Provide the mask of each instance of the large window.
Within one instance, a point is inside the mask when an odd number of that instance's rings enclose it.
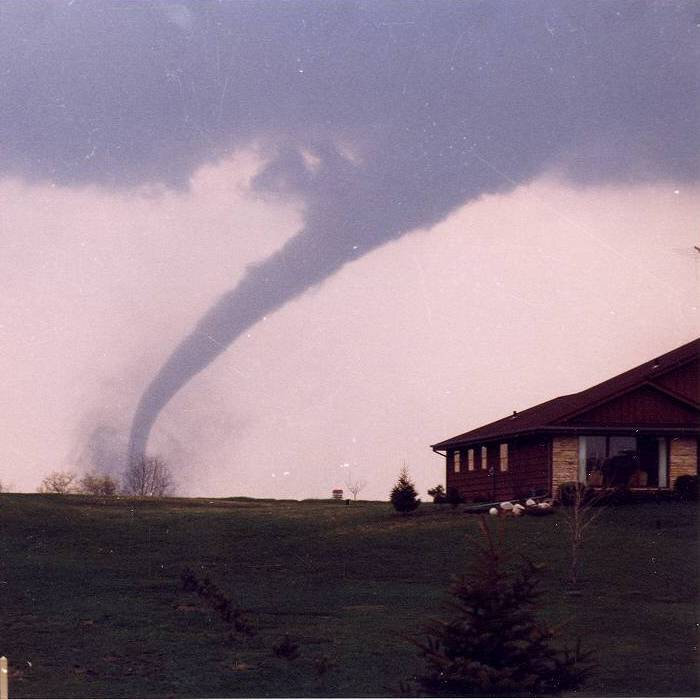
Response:
[[[455,450],[453,454],[453,463],[454,473],[459,473],[461,468],[461,453],[459,450]]]
[[[474,471],[475,466],[474,465],[474,450],[475,449],[471,448],[468,451],[468,471]]]
[[[481,449],[481,466],[482,470],[486,470],[488,467],[488,451],[486,446],[482,446]]]
[[[663,488],[668,486],[667,451],[667,438],[652,436],[610,436],[590,435],[579,437],[579,479],[593,486],[626,486],[639,488],[648,487],[659,487]]]

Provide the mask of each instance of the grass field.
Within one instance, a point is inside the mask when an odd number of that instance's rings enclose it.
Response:
[[[410,641],[430,616],[439,616],[451,575],[468,570],[472,548],[467,535],[475,533],[475,517],[425,504],[411,517],[396,516],[384,503],[292,502],[190,499],[138,500],[64,496],[0,494],[0,653],[10,657],[10,697],[388,696],[421,665]],[[674,502],[608,508],[594,527],[585,551],[583,595],[575,597],[565,595],[566,538],[560,516],[512,519],[507,526],[507,541],[519,551],[549,565],[544,581],[543,615],[552,624],[562,624],[562,641],[573,642],[578,635],[597,652],[598,669],[581,695],[698,695],[697,506]],[[258,634],[227,642],[228,626],[194,594],[183,591],[179,578],[184,566],[207,575],[245,612]],[[293,661],[277,658],[271,649],[286,633],[299,644],[299,657]],[[336,666],[320,676],[315,668],[319,657],[332,659]]]

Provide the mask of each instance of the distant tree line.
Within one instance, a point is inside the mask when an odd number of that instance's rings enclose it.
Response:
[[[164,459],[157,456],[144,456],[134,461],[125,471],[120,478],[92,471],[80,477],[73,471],[53,471],[43,479],[38,489],[38,493],[71,494],[82,494],[98,496],[113,496],[119,493],[126,495],[157,497],[163,497],[174,492],[175,486],[171,471]]]

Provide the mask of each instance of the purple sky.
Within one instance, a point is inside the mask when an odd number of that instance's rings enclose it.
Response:
[[[163,454],[174,467],[182,494],[324,497],[352,476],[369,482],[362,496],[385,498],[404,460],[422,491],[444,479],[443,464],[427,445],[554,395],[576,391],[697,336],[698,263],[694,257],[698,216],[696,56],[690,40],[696,22],[691,3],[205,3],[3,3],[0,7],[1,104],[0,111],[0,269],[6,290],[0,301],[0,367],[7,382],[0,408],[5,437],[0,446],[0,481],[32,491],[47,472],[59,468],[122,470],[128,443]]]

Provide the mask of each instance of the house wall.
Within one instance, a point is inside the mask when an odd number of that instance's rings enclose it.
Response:
[[[467,448],[462,448],[461,471],[454,474],[452,453],[447,458],[447,488],[455,487],[467,503],[477,499],[491,501],[507,500],[516,497],[528,497],[532,492],[549,493],[549,444],[546,438],[522,438],[508,441],[508,469],[504,473],[500,468],[500,446],[503,441],[486,443],[488,454],[488,469],[484,469],[480,459],[481,444],[472,446],[475,456],[475,471],[468,471]]]
[[[552,438],[552,489],[553,495],[556,495],[559,485],[565,482],[578,480],[578,438],[575,436],[556,436]]]
[[[447,488],[456,488],[465,501],[471,502],[476,499],[494,501],[525,497],[535,492],[556,494],[559,486],[566,481],[578,481],[579,449],[578,436],[555,436],[551,438],[551,490],[550,475],[549,438],[536,436],[508,441],[508,469],[505,473],[499,470],[499,446],[502,442],[486,443],[488,452],[488,469],[481,468],[481,444],[473,445],[475,471],[468,471],[467,447],[462,449],[461,471],[454,474],[452,453],[448,454],[446,482]],[[669,484],[672,488],[679,475],[686,474],[698,474],[698,438],[694,437],[676,437],[669,441]]]
[[[677,437],[670,440],[669,459],[669,464],[670,486],[673,487],[677,478],[684,474],[694,475],[698,473],[698,439],[695,437]]]
[[[502,475],[508,486],[509,493],[506,498],[528,496],[534,491],[539,493],[548,494],[550,490],[549,477],[549,437],[536,437],[522,438],[509,442],[509,471]]]
[[[474,471],[468,471],[467,447],[462,449],[461,468],[460,472],[454,474],[452,453],[448,453],[446,480],[446,489],[456,488],[463,499],[467,502],[471,502],[478,497],[484,497],[490,501],[493,486],[492,479],[488,470],[482,468],[480,457],[481,446],[477,444],[474,448]]]

